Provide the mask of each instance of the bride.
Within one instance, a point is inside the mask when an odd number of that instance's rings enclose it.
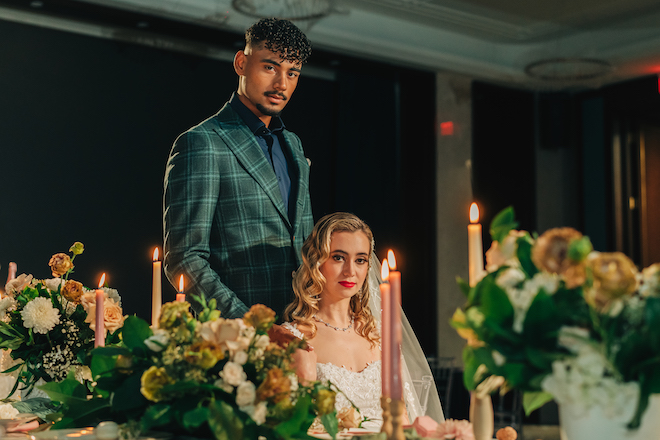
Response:
[[[382,425],[381,394],[381,368],[378,278],[372,274],[378,272],[379,266],[370,264],[372,252],[373,235],[369,227],[355,215],[341,212],[325,216],[317,223],[302,247],[302,264],[294,275],[293,288],[295,297],[284,313],[284,327],[297,337],[306,339],[311,347],[309,351],[299,352],[296,361],[299,374],[303,380],[329,380],[343,392],[337,395],[336,406],[338,412],[351,406],[348,399],[354,403],[361,415],[369,420],[363,427],[377,429]],[[420,415],[419,399],[408,380],[404,389],[409,421]],[[438,400],[434,407],[440,411],[430,415],[442,422],[442,412],[436,390],[432,386],[431,400]],[[421,355],[426,366],[424,373],[431,374],[420,348],[416,356]],[[404,377],[410,377],[406,370]]]

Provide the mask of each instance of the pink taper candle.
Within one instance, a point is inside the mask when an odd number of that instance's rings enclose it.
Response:
[[[402,339],[401,320],[400,309],[401,311],[401,273],[396,270],[396,262],[393,251],[388,250],[388,264],[390,269],[389,278],[391,293],[391,298],[390,302],[391,306],[390,314],[391,318],[391,379],[391,396],[392,400],[402,400],[403,394],[403,383],[401,369],[401,343]]]
[[[180,276],[179,285],[179,290],[176,296],[176,301],[181,302],[185,302],[186,298],[184,291],[184,279],[183,275]]]
[[[472,203],[470,207],[470,211],[469,215],[471,224],[468,225],[468,251],[469,269],[468,276],[469,284],[472,288],[481,279],[484,273],[483,251],[482,238],[482,227],[479,223],[479,210],[476,203]]]
[[[391,292],[390,285],[385,282],[380,284],[381,302],[381,370],[382,397],[391,397]],[[384,281],[388,281],[389,270],[388,265],[386,260],[382,261],[381,276]]]
[[[152,295],[152,326],[157,328],[162,305],[162,296],[161,273],[161,269],[162,263],[159,259],[158,247],[156,247],[153,254]]]
[[[104,310],[105,292],[101,289],[105,282],[105,273],[103,273],[99,283],[99,287],[96,291],[96,299],[95,334],[95,347],[103,347],[105,344],[105,335]]]

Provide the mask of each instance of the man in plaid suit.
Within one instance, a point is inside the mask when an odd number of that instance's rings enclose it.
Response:
[[[224,318],[241,317],[253,304],[262,303],[274,309],[279,316],[291,298],[292,272],[300,265],[300,248],[313,226],[309,186],[309,165],[298,136],[286,130],[279,116],[296,87],[302,66],[311,52],[309,41],[299,29],[287,20],[262,19],[246,31],[246,47],[235,55],[234,68],[239,78],[238,90],[218,113],[182,134],[175,141],[166,167],[164,199],[164,270],[170,282],[177,287],[179,275],[185,276],[185,293],[202,295],[207,299],[215,298]]]

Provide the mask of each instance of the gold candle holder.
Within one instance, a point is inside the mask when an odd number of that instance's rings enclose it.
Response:
[[[390,398],[381,397],[381,405],[383,409],[383,425],[381,431],[386,433],[387,440],[405,440],[405,436],[403,431],[405,407],[405,404],[403,400],[393,400]]]
[[[382,412],[383,423],[381,428],[381,432],[385,433],[387,439],[390,439],[392,434],[392,419],[390,410],[391,402],[391,398],[386,397],[382,396],[380,400],[381,404]]]

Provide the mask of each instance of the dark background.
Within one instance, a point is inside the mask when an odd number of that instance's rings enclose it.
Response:
[[[48,259],[56,252],[66,252],[74,241],[84,242],[86,252],[77,258],[74,277],[90,288],[97,285],[101,273],[106,271],[109,285],[120,291],[126,313],[150,318],[151,263],[154,246],[162,247],[162,195],[164,168],[172,143],[178,134],[218,111],[235,89],[237,81],[231,63],[107,39],[97,38],[0,20],[0,155],[2,187],[0,221],[0,278],[6,279],[8,261],[18,262],[19,273],[32,273],[38,278],[49,277]],[[435,195],[434,74],[314,52],[309,65],[328,70],[332,79],[320,79],[303,73],[299,86],[282,116],[288,128],[299,135],[312,165],[311,182],[314,219],[335,211],[350,211],[364,219],[373,229],[380,259],[393,247],[403,276],[404,306],[428,353],[435,352]],[[233,51],[242,44],[242,35],[223,35],[225,47]],[[166,285],[163,300],[174,300],[175,289]]]

